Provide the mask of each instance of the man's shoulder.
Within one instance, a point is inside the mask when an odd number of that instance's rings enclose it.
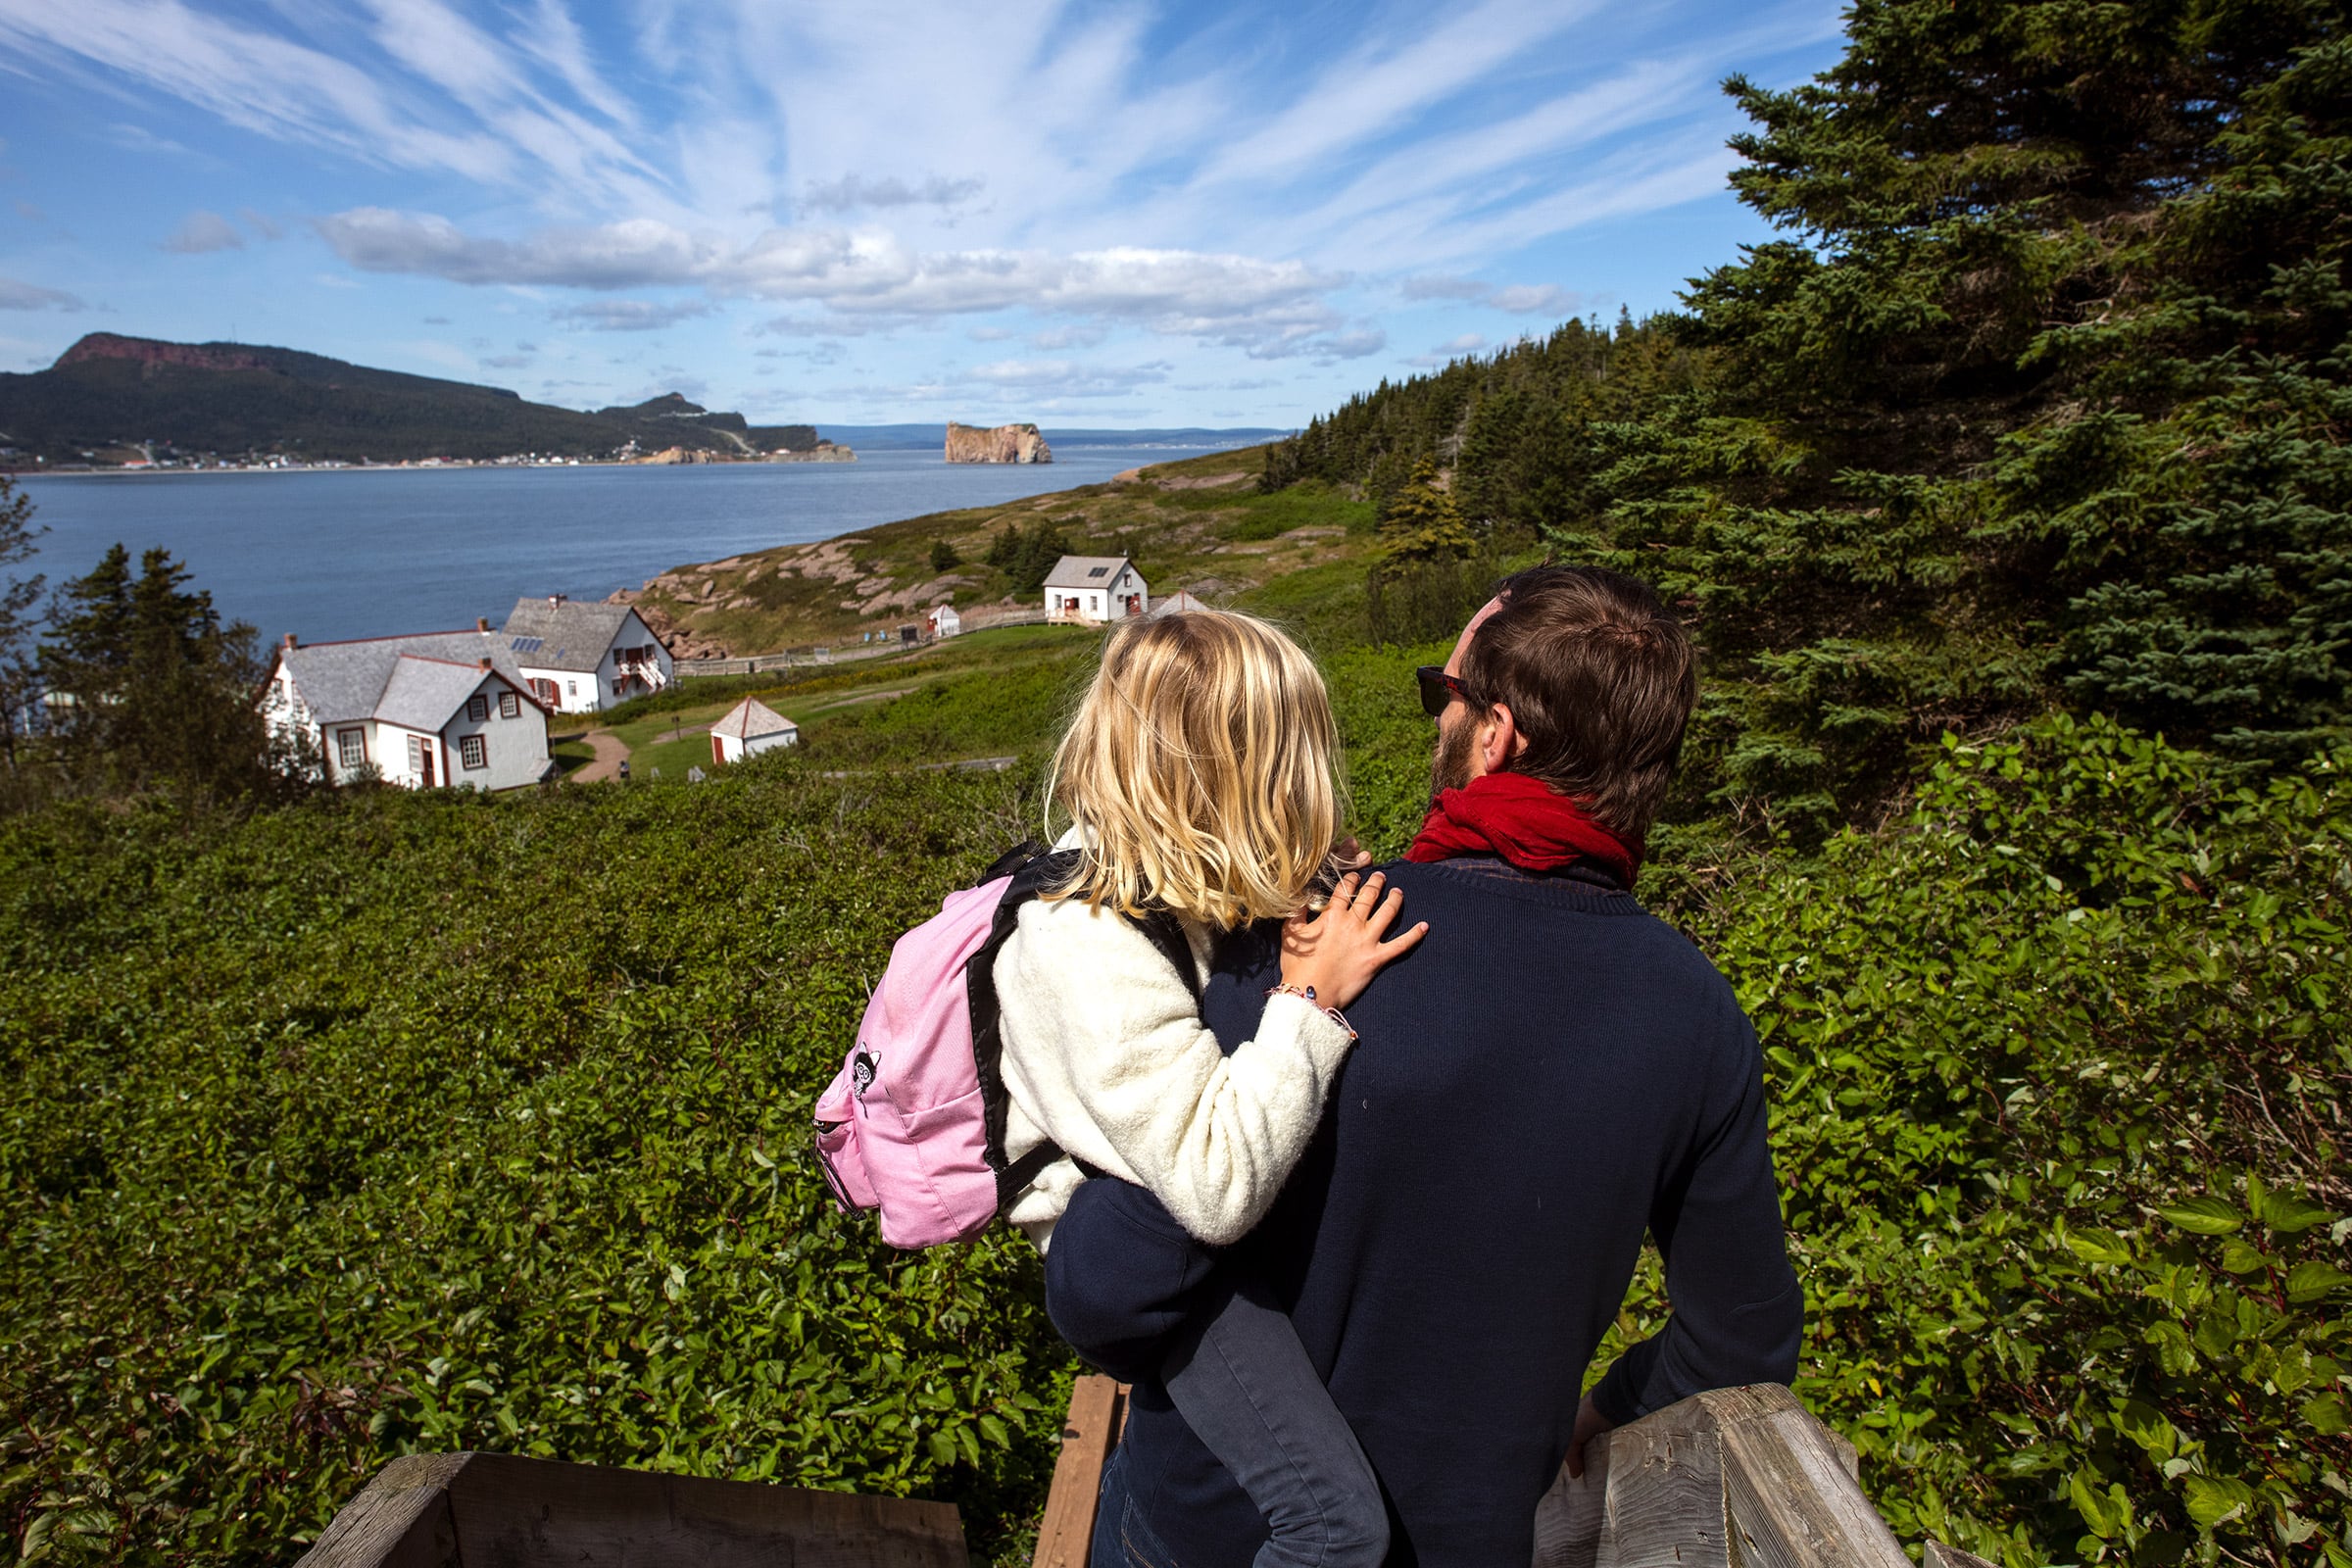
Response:
[[[1740,1029],[1745,1019],[1731,982],[1690,937],[1627,893],[1562,877],[1530,877],[1505,867],[1459,861],[1423,863],[1399,860],[1379,867],[1405,896],[1403,921],[1430,920],[1432,929],[1423,951],[1441,961],[1427,961],[1417,953],[1383,973],[1372,989],[1458,984],[1462,967],[1485,968],[1488,962],[1542,965],[1558,980],[1576,979],[1583,964],[1601,965],[1613,985],[1680,1000],[1690,1012]]]

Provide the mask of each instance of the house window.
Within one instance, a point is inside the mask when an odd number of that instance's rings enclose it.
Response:
[[[519,716],[521,702],[520,695],[511,690],[501,692],[499,699],[499,713],[502,718],[514,718]]]
[[[476,734],[462,737],[460,743],[462,765],[466,770],[475,770],[487,767],[486,740],[483,736]]]
[[[576,679],[570,679],[566,681],[567,694],[574,699],[578,696],[578,683]]]
[[[356,728],[346,728],[337,731],[337,742],[340,764],[346,769],[354,769],[365,765],[367,760],[364,729]]]
[[[419,737],[412,734],[408,738],[409,767],[411,774],[421,776],[425,767],[424,741]]]
[[[468,699],[466,707],[466,716],[469,721],[477,722],[486,721],[489,715],[489,699],[486,693],[477,693]]]

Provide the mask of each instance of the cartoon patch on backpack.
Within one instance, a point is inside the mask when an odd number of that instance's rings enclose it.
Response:
[[[855,1096],[862,1099],[875,1079],[878,1069],[878,1057],[861,1049],[855,1054],[851,1065]]]

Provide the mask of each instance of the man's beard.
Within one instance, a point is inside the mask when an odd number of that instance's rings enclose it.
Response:
[[[1434,806],[1440,794],[1446,790],[1465,787],[1470,781],[1470,767],[1476,745],[1476,725],[1466,713],[1463,720],[1451,726],[1440,725],[1438,742],[1431,768],[1430,802]]]

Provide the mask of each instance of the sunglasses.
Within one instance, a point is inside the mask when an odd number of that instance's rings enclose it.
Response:
[[[1459,678],[1447,673],[1442,666],[1416,666],[1415,675],[1424,711],[1433,718],[1442,715],[1448,704],[1457,698],[1467,704],[1475,705],[1467,687]]]

